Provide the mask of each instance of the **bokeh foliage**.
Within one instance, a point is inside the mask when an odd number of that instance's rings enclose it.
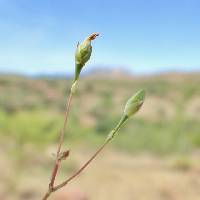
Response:
[[[145,88],[147,92],[146,102],[140,113],[130,120],[113,142],[113,147],[131,151],[149,151],[163,153],[190,151],[200,147],[200,78],[199,74],[170,74],[142,77],[129,76],[128,74],[103,76],[95,73],[95,75],[89,75],[80,80],[79,91],[75,97],[70,115],[70,124],[66,140],[84,144],[91,145],[104,139],[108,133],[115,125],[121,115],[125,103],[129,96],[135,92],[140,88]],[[36,145],[45,146],[50,143],[56,143],[58,132],[62,124],[65,102],[71,86],[71,81],[63,78],[9,76],[0,75],[0,137],[6,137],[20,144],[29,143]]]

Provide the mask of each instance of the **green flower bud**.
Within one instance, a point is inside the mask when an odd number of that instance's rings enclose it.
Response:
[[[145,96],[145,90],[141,90],[139,91],[128,100],[125,106],[124,113],[124,115],[130,117],[134,114],[140,109],[144,102]]]
[[[128,119],[140,109],[144,102],[145,96],[145,90],[140,90],[128,100],[125,106],[124,112],[119,122],[115,128],[110,132],[106,140],[108,141],[112,139],[119,130]]]
[[[98,33],[94,33],[92,34],[88,37],[81,43],[80,44],[78,43],[75,54],[75,76],[74,81],[78,80],[80,73],[83,67],[90,58],[92,51],[91,41],[95,39],[99,34]]]

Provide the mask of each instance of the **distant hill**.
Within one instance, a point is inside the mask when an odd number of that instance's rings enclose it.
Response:
[[[200,73],[170,73],[145,76],[136,76],[125,71],[117,70],[95,70],[83,75],[79,82],[79,89],[74,99],[71,117],[71,126],[70,131],[77,134],[79,138],[81,136],[77,133],[88,134],[94,133],[93,139],[95,140],[95,133],[101,135],[105,134],[111,130],[123,111],[124,104],[131,95],[141,88],[146,89],[146,99],[143,107],[128,126],[125,131],[127,134],[121,136],[118,144],[131,149],[147,149],[165,151],[169,151],[174,149],[178,150],[185,148],[189,145],[193,147],[200,146],[200,131],[199,127],[200,119]],[[15,75],[0,75],[0,135],[8,134],[17,140],[28,140],[40,142],[49,139],[54,140],[56,136],[57,131],[62,123],[62,117],[65,109],[66,97],[69,93],[71,85],[71,81],[65,77],[41,76],[31,77]],[[130,141],[130,137],[136,137],[137,134],[137,140]],[[91,135],[87,137],[91,138]]]
[[[121,102],[138,89],[141,88],[146,88],[148,95],[155,98],[166,98],[159,102],[168,101],[169,104],[173,98],[173,104],[183,103],[185,101],[194,98],[199,98],[200,90],[200,73],[169,73],[145,76],[136,76],[125,71],[117,69],[113,70],[101,69],[103,70],[94,70],[89,73],[83,75],[80,81],[80,97],[85,103],[85,95],[88,93],[92,100],[97,98],[102,101],[106,101],[107,98],[112,98],[114,101],[120,98]],[[15,75],[10,75],[0,75],[0,90],[1,94],[0,99],[0,103],[1,109],[7,109],[7,107],[12,107],[18,109],[26,109],[34,107],[47,106],[51,106],[55,109],[59,105],[64,105],[63,98],[65,91],[70,89],[71,81],[62,76],[37,76],[31,77]],[[167,107],[163,108],[167,113]],[[116,105],[118,108],[120,105]]]

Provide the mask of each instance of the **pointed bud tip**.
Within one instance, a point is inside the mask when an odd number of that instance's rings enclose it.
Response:
[[[75,75],[74,80],[78,80],[80,73],[82,69],[86,63],[90,59],[92,51],[91,41],[95,39],[98,35],[99,37],[99,33],[93,32],[95,33],[93,33],[87,37],[85,39],[83,42],[77,44],[77,47],[75,53],[75,65],[76,63],[75,70]]]
[[[133,97],[133,99],[140,101],[144,101],[145,97],[145,90],[143,89],[139,90]]]
[[[140,109],[144,102],[145,96],[145,90],[143,89],[141,90],[140,90],[130,98],[127,102],[125,106],[124,113],[126,115],[129,117],[136,113]]]
[[[89,40],[94,40],[98,35],[99,37],[99,33],[95,32],[93,33],[89,36],[88,37]]]

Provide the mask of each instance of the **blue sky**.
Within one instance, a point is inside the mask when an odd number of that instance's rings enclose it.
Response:
[[[32,73],[72,73],[74,70],[74,50],[77,42],[82,40],[86,36],[95,31],[100,32],[100,36],[93,45],[94,52],[86,70],[92,69],[96,66],[100,66],[119,67],[127,69],[135,73],[151,73],[165,71],[189,71],[200,70],[200,0],[109,0],[78,0],[74,1],[64,0],[0,0],[0,71],[7,72]]]

